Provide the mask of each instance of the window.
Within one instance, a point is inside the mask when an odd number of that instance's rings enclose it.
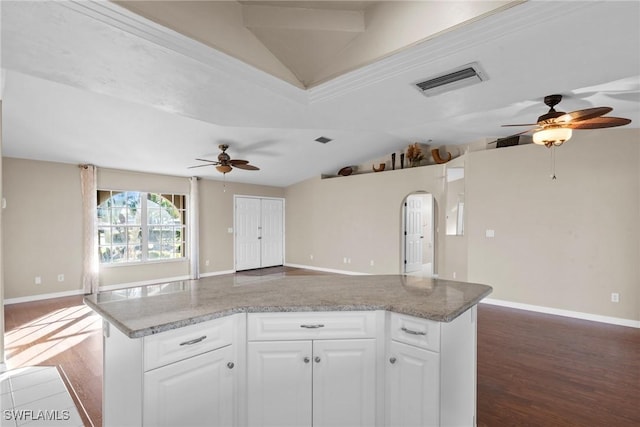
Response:
[[[186,195],[147,193],[143,192],[98,190],[98,200],[97,219],[99,254],[101,264],[117,264],[185,258]]]

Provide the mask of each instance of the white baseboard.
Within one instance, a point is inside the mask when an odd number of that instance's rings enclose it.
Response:
[[[343,270],[333,269],[297,264],[285,263],[284,265],[288,267],[298,268],[324,272],[340,274],[349,275],[370,275],[369,273],[365,273]]]
[[[629,327],[640,328],[640,321],[628,319],[612,317],[580,312],[533,305],[494,299],[486,298],[481,301],[482,303],[512,308],[549,314],[580,319]]]
[[[81,289],[76,290],[66,291],[53,293],[41,294],[29,296],[12,298],[4,299],[4,305],[8,305],[13,304],[20,303],[37,301],[49,299],[65,297],[71,296],[84,295],[84,291]]]
[[[223,271],[218,271],[214,272],[202,273],[200,275],[201,278],[205,277],[209,277],[222,275],[231,274],[235,273],[235,270],[227,270]]]
[[[166,278],[134,282],[123,283],[111,285],[104,285],[99,287],[99,292],[116,290],[143,286],[156,284],[160,284],[179,281],[188,280],[191,278],[187,275],[185,276],[181,276]]]

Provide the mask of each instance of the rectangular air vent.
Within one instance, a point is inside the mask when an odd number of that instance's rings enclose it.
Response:
[[[465,65],[414,84],[425,96],[433,96],[445,92],[482,82],[488,78],[476,62]]]
[[[314,140],[323,144],[325,144],[331,141],[332,141],[332,139],[322,136],[317,138]]]

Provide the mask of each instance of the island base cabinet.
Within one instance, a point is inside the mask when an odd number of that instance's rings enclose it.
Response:
[[[376,385],[376,343],[374,339],[362,339],[358,340],[321,340],[313,342],[314,365],[313,370],[313,427],[371,426],[375,425]]]
[[[390,362],[387,389],[388,393],[387,412],[387,426],[398,427],[438,426],[440,409],[439,383],[440,367],[439,354],[434,352],[391,340],[390,347]]]
[[[376,339],[355,339],[350,340],[260,341],[248,343],[248,421],[250,426],[293,426],[297,427],[312,426],[316,427],[343,426],[375,426],[376,378]]]
[[[311,363],[312,349],[311,341],[271,341],[267,342],[249,342],[247,347],[248,407],[248,425],[254,427],[304,427],[311,426],[312,367]]]
[[[234,425],[234,369],[233,362],[234,356],[232,345],[156,369],[144,373],[144,381],[143,426],[160,427],[230,426]]]

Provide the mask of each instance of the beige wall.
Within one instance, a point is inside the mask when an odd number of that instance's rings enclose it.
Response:
[[[421,191],[432,193],[437,204],[441,206],[444,166],[426,166],[422,167],[325,179],[316,178],[288,187],[285,192],[286,202],[286,259],[288,263],[324,268],[376,274],[398,274],[401,270],[401,216],[403,199],[412,192]],[[344,258],[351,258],[351,264],[344,264]],[[439,224],[439,229],[444,232],[443,224]],[[440,240],[436,238],[436,246]]]
[[[640,133],[639,129],[609,129],[605,130],[576,131],[572,140],[556,150],[557,181],[549,178],[550,151],[542,147],[529,145],[471,153],[466,166],[466,188],[468,251],[468,281],[491,284],[494,288],[491,298],[515,302],[640,321],[640,247],[639,146]],[[620,303],[609,302],[611,292],[620,292]],[[486,229],[495,229],[495,238],[485,238]]]
[[[81,249],[82,233],[81,217],[82,213],[79,171],[78,166],[56,163],[3,158],[3,188],[7,206],[3,213],[3,234],[2,238],[4,259],[5,299],[36,295],[80,290],[82,264],[81,259],[82,253]],[[34,282],[36,275],[42,278],[42,284],[37,286]],[[60,274],[65,274],[64,282],[58,282],[56,278]]]
[[[234,183],[227,183],[225,187],[221,181],[201,180],[199,184],[200,208],[200,273],[205,274],[220,271],[234,270],[234,259],[233,250],[234,246],[233,235],[227,231],[234,226],[234,215],[233,199],[234,195],[241,195],[271,197],[284,197],[284,189],[282,188]],[[209,266],[205,264],[209,259]]]
[[[81,292],[82,255],[81,250],[81,203],[79,166],[74,165],[9,158],[3,158],[4,195],[7,199],[7,208],[3,213],[4,272],[6,277],[5,298],[18,298],[65,292]],[[233,194],[271,197],[282,197],[285,189],[272,187],[230,183],[226,183],[226,192],[221,181],[200,180],[199,184],[200,196],[200,220],[201,274],[233,270],[233,235],[228,233],[228,228],[233,226]],[[151,192],[189,194],[189,178],[98,168],[98,187],[102,189],[147,191]],[[162,280],[170,278],[189,276],[189,261],[172,261],[137,265],[115,266],[100,266],[100,285],[105,286]],[[34,285],[36,275],[42,278],[42,285]],[[65,282],[57,282],[58,273],[65,275]],[[210,260],[210,266],[205,266],[206,260]]]

